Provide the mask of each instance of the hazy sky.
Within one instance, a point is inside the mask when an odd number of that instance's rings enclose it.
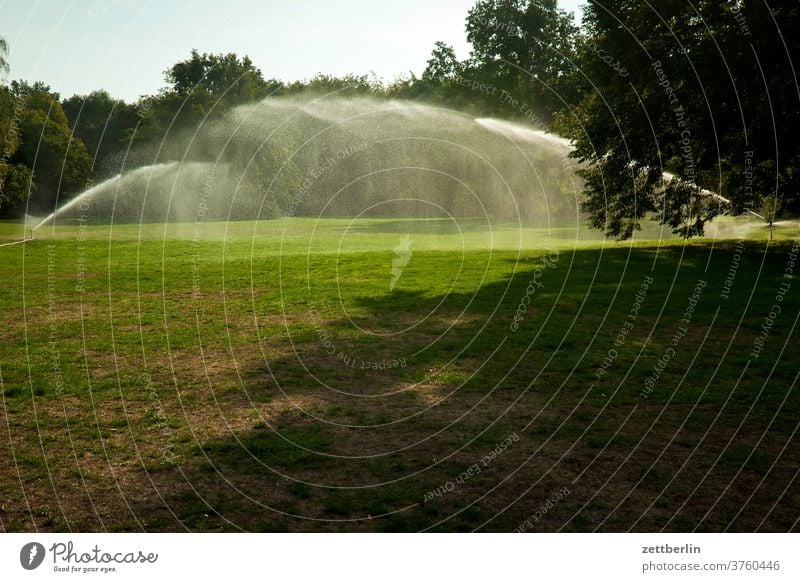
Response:
[[[187,58],[192,47],[204,52],[232,52],[249,55],[266,77],[287,80],[307,79],[319,72],[334,74],[373,72],[387,81],[410,70],[420,75],[437,39],[454,46],[460,58],[468,56],[463,20],[475,0],[191,0],[0,0],[0,33],[9,43],[10,78],[45,81],[65,97],[99,88],[130,101],[142,94],[154,93],[164,85],[163,71],[177,61]],[[583,0],[560,0],[559,5],[575,13]]]

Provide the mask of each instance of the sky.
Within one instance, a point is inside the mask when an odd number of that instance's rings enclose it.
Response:
[[[231,52],[249,56],[266,77],[290,81],[310,78],[320,72],[336,75],[373,73],[387,82],[411,71],[421,75],[436,40],[452,45],[460,59],[470,55],[464,28],[465,15],[476,0],[195,0],[0,0],[0,35],[9,43],[10,78],[45,82],[64,97],[104,88],[115,97],[134,102],[140,95],[156,93],[165,84],[162,72],[174,63],[187,58],[193,47],[202,52]],[[577,13],[582,0],[559,0],[560,7]]]

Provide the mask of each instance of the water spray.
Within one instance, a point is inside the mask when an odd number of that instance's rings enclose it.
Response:
[[[410,102],[362,98],[328,98],[316,100],[272,97],[258,103],[237,107],[220,119],[203,124],[192,133],[168,137],[158,155],[169,160],[125,171],[84,191],[38,223],[33,231],[58,218],[97,221],[171,223],[195,222],[201,213],[203,221],[262,220],[290,216],[336,217],[360,215],[367,208],[375,208],[370,217],[430,218],[431,208],[440,208],[454,217],[544,226],[555,223],[574,226],[578,214],[574,166],[564,163],[572,144],[556,135],[507,121],[474,117],[447,109]]]

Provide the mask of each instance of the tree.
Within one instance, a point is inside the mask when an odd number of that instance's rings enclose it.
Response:
[[[568,72],[570,63],[574,57],[577,32],[573,15],[557,8],[556,0],[479,0],[469,12],[466,22],[467,39],[472,45],[471,57],[460,62],[452,47],[441,42],[436,43],[421,78],[400,79],[390,86],[387,92],[389,96],[433,101],[478,115],[499,115],[533,121],[539,126],[548,125],[556,112],[567,104],[574,105],[578,96]]]
[[[157,95],[143,96],[134,106],[140,118],[140,124],[127,132],[138,143],[157,143],[171,133],[195,129],[200,123],[218,118],[235,106],[260,100],[281,90],[284,84],[274,80],[265,81],[260,71],[247,56],[240,59],[235,53],[221,54],[200,53],[194,48],[189,58],[176,63],[164,72],[168,86],[162,89]]]
[[[287,95],[298,94],[310,94],[316,96],[333,95],[340,96],[380,96],[384,92],[381,83],[374,76],[349,74],[339,77],[320,73],[308,81],[298,81],[290,84],[283,89],[282,93]]]
[[[418,100],[430,99],[431,92],[429,86],[425,83],[412,72],[407,75],[399,76],[387,86],[385,93],[386,97],[395,99]]]
[[[7,217],[13,217],[21,213],[24,208],[29,192],[34,186],[32,179],[32,172],[28,167],[22,164],[14,164],[4,165],[0,169],[0,216]]]
[[[431,83],[449,83],[456,82],[463,71],[464,66],[457,58],[454,49],[450,46],[442,42],[436,42],[430,59],[428,60],[426,68],[422,75],[422,80]]]
[[[776,194],[785,207],[797,206],[800,151],[800,137],[793,127],[800,114],[800,104],[791,68],[800,53],[797,36],[785,34],[799,24],[800,7],[795,3],[771,9],[761,2],[745,0],[734,3],[707,1],[688,3],[644,3],[637,0],[622,0],[612,3],[590,0],[584,11],[583,39],[578,46],[579,69],[571,76],[581,98],[576,107],[560,111],[554,126],[577,144],[574,156],[585,163],[581,173],[585,180],[586,209],[591,225],[621,239],[631,236],[645,218],[654,218],[684,236],[702,235],[705,223],[724,212],[739,213],[760,207],[763,196]],[[664,170],[676,175],[677,179],[664,181]]]
[[[572,103],[576,96],[565,72],[570,69],[569,62],[574,56],[576,29],[573,15],[557,8],[557,0],[479,0],[469,12],[466,24],[467,38],[473,49],[471,67],[479,70],[494,83],[520,101],[529,100],[545,124],[567,103]]]
[[[19,131],[18,127],[19,121],[23,107],[23,103],[15,97],[9,89],[4,86],[0,86],[0,135],[3,139],[0,142],[0,158],[3,162],[7,162],[15,152],[18,146],[19,140]]]
[[[182,97],[190,98],[193,103],[202,105],[206,114],[221,101],[223,108],[254,101],[267,96],[279,84],[274,81],[266,82],[261,72],[246,55],[241,59],[234,53],[222,54],[200,53],[194,48],[189,59],[176,63],[165,72],[165,77],[175,92]]]
[[[82,141],[72,135],[67,118],[61,106],[58,94],[51,91],[49,87],[41,83],[30,84],[14,81],[11,87],[16,98],[25,101],[20,121],[20,143],[12,159],[14,163],[22,164],[31,170],[36,185],[31,192],[31,208],[35,211],[51,210],[59,203],[85,188],[91,167],[91,159]]]
[[[24,106],[22,99],[17,99],[7,87],[0,86],[0,141],[0,216],[6,217],[18,214],[24,206],[30,188],[32,175],[29,168],[13,161],[19,145],[19,126]]]
[[[419,83],[425,89],[420,96],[428,101],[444,103],[450,107],[467,110],[480,110],[486,95],[478,91],[471,91],[467,84],[473,82],[478,75],[476,71],[470,69],[469,63],[459,61],[452,47],[442,42],[436,42],[430,58]]]
[[[113,99],[105,90],[99,90],[83,96],[75,95],[64,101],[62,107],[69,121],[69,125],[74,135],[83,141],[94,160],[94,165],[123,148],[126,144],[129,131],[135,128],[139,119],[135,107],[121,100]]]

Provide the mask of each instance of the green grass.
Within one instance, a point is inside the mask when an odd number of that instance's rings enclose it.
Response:
[[[41,227],[32,242],[0,248],[0,309],[0,401],[2,405],[0,524],[4,530],[221,531],[509,531],[518,527],[564,486],[571,490],[532,528],[539,531],[790,530],[800,511],[800,483],[795,477],[800,398],[796,389],[800,287],[796,276],[783,277],[797,232],[785,226],[769,244],[764,229],[752,228],[727,299],[720,295],[734,257],[735,240],[662,240],[652,226],[630,243],[609,242],[592,233],[564,228],[534,229],[408,220],[290,219],[255,223]],[[646,276],[654,281],[623,344],[614,345]],[[412,238],[410,257],[391,291],[394,250],[407,234]],[[684,335],[671,344],[698,280],[707,282]],[[751,356],[766,317],[777,302],[781,307],[758,358]],[[0,242],[17,240],[24,231],[18,223],[0,222]],[[641,391],[669,348],[675,349],[646,398]],[[739,221],[723,220],[720,234],[742,232]],[[602,376],[595,373],[612,348],[617,354]],[[492,456],[492,451],[512,433],[520,438]],[[456,484],[442,495],[427,495],[450,482]],[[476,462],[482,470],[456,482]],[[789,282],[789,291],[776,300],[781,285]]]

